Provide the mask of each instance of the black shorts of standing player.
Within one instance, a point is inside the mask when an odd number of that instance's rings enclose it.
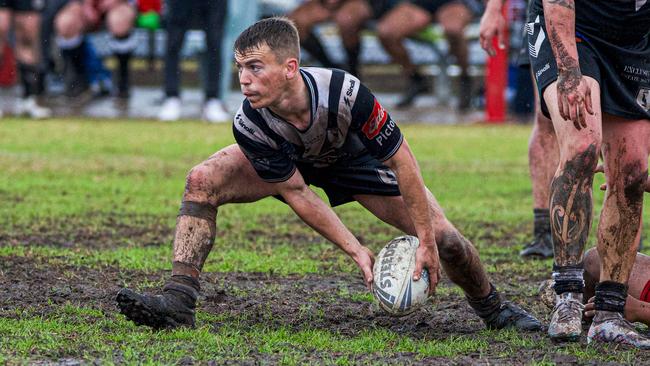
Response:
[[[5,8],[11,10],[15,12],[40,12],[45,6],[47,0],[0,0],[0,8]]]
[[[635,39],[625,35],[618,36],[610,34],[606,39],[603,34],[583,29],[576,24],[576,41],[581,73],[596,80],[601,88],[602,112],[628,119],[650,119],[650,69],[648,61],[650,57],[650,39],[642,34]],[[548,38],[543,15],[538,15],[528,21],[527,25],[531,66],[537,83],[538,92],[542,95],[545,88],[557,79],[557,65]],[[549,117],[548,108],[541,97],[541,109],[545,116]]]
[[[356,158],[348,161],[343,164],[339,163],[324,167],[317,167],[312,164],[304,163],[297,163],[297,168],[303,176],[306,184],[322,188],[326,194],[332,207],[355,201],[353,196],[359,194],[389,196],[401,196],[397,180],[394,172],[369,154],[364,154]],[[280,196],[274,197],[284,202]]]

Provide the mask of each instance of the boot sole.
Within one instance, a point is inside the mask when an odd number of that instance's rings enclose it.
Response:
[[[116,298],[120,312],[137,325],[143,325],[151,327],[155,329],[175,328],[181,325],[170,317],[159,315],[143,302],[140,295],[128,289],[121,289]]]

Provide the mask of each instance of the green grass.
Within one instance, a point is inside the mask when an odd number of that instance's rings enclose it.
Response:
[[[143,121],[61,120],[42,122],[5,119],[0,124],[0,226],[6,237],[38,236],[41,231],[71,233],[80,225],[95,233],[115,222],[131,227],[145,227],[154,222],[173,229],[187,171],[222,147],[234,142],[229,126],[189,122],[170,124]],[[379,357],[406,355],[415,361],[429,357],[455,358],[475,354],[494,356],[489,345],[495,341],[501,357],[548,349],[548,354],[530,361],[536,365],[553,364],[553,353],[576,357],[580,362],[597,361],[632,362],[639,353],[570,345],[556,349],[545,337],[525,336],[512,332],[481,331],[475,334],[450,335],[443,339],[415,339],[383,328],[369,329],[353,336],[307,327],[298,331],[261,322],[255,326],[243,326],[238,319],[200,311],[198,329],[154,332],[134,326],[119,315],[106,314],[91,305],[84,307],[51,304],[52,310],[43,315],[28,309],[1,309],[0,326],[0,364],[16,364],[68,358],[90,362],[140,364],[173,364],[184,361],[244,362],[265,354],[272,363],[295,364],[318,362],[341,365],[372,363]],[[549,271],[551,261],[522,262],[516,255],[531,230],[531,198],[527,162],[528,126],[444,126],[410,125],[401,127],[416,154],[427,186],[432,190],[450,218],[477,247],[489,272],[513,280],[502,285],[525,296],[534,296],[537,283],[524,281],[530,276],[544,277]],[[253,204],[229,205],[219,209],[217,241],[204,270],[208,272],[262,272],[276,275],[358,273],[352,261],[296,219],[288,207],[272,198]],[[0,241],[0,259],[15,255],[48,264],[96,268],[115,267],[125,270],[164,275],[170,266],[171,235],[162,235],[146,245],[115,230],[115,247],[84,247],[73,242],[71,247]],[[335,209],[345,223],[375,251],[398,233],[351,203]],[[372,296],[341,288],[337,296],[361,303],[372,303]],[[458,288],[440,287],[437,296],[460,296]],[[600,206],[603,194],[595,191],[595,208]],[[649,229],[646,203],[644,232]],[[595,184],[604,181],[600,175]]]

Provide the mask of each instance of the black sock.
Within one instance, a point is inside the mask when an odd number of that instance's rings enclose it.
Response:
[[[83,50],[84,44],[83,42],[76,46],[76,47],[61,49],[61,54],[67,67],[71,68],[76,74],[82,77],[85,77],[85,66],[83,60]]]
[[[612,281],[604,281],[597,284],[595,288],[595,300],[594,304],[596,310],[611,311],[623,314],[626,300],[628,287],[624,284]]]
[[[18,67],[20,73],[20,77],[21,83],[23,87],[23,98],[41,94],[42,90],[42,74],[39,70],[37,66],[20,63],[19,62]]]
[[[323,67],[329,68],[338,67],[329,57],[325,51],[322,44],[316,35],[311,31],[308,37],[302,41],[302,47],[309,52],[309,54],[322,64]]]
[[[480,298],[473,298],[466,296],[469,304],[473,309],[478,316],[484,319],[488,318],[500,309],[502,301],[494,285],[490,283],[491,288],[489,293],[486,297]]]
[[[132,53],[118,53],[114,55],[118,61],[117,80],[117,86],[118,90],[122,93],[127,93],[130,87],[129,72],[129,66]]]
[[[348,71],[352,74],[358,77],[359,75],[358,67],[359,61],[360,48],[360,44],[357,44],[355,47],[351,48],[346,48],[346,51],[348,59],[348,64],[349,68]]]
[[[559,295],[567,292],[583,294],[584,285],[583,274],[584,274],[583,263],[580,263],[575,265],[561,266],[554,264],[552,276],[554,280],[554,291]]]
[[[534,218],[534,235],[537,236],[542,234],[549,233],[551,229],[550,224],[549,208],[533,208]]]

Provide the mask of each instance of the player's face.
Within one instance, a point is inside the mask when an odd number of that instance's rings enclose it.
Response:
[[[235,53],[236,64],[238,68],[241,91],[248,100],[254,109],[263,108],[272,105],[281,98],[283,91],[286,89],[287,81],[285,64],[279,62],[276,56],[266,44],[261,47],[249,50],[245,54]]]

